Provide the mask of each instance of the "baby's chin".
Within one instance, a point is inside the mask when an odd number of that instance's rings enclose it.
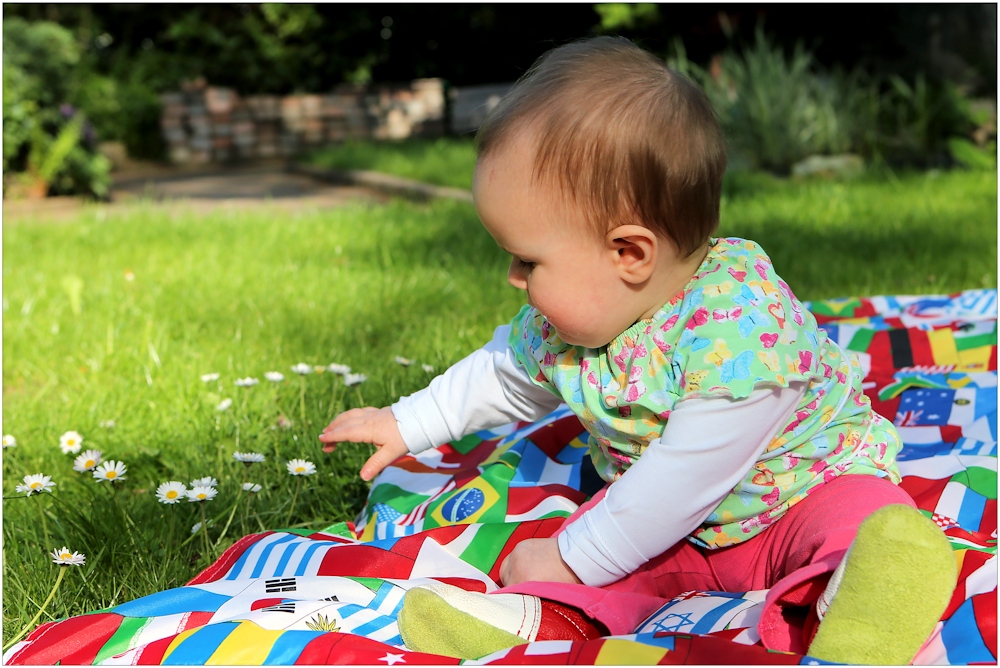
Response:
[[[599,342],[597,337],[592,335],[588,336],[585,334],[581,335],[565,334],[550,322],[550,325],[563,343],[574,346],[591,349],[595,349],[603,347],[609,343],[609,341]]]

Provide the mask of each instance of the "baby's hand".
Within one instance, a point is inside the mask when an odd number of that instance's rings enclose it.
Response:
[[[348,410],[337,416],[325,429],[318,439],[324,443],[323,451],[328,453],[333,451],[339,442],[372,443],[377,449],[361,468],[361,478],[366,481],[371,480],[387,466],[401,456],[408,454],[408,450],[399,432],[395,418],[389,406],[379,409],[369,407]]]
[[[519,543],[501,564],[500,577],[504,586],[510,586],[528,581],[559,582],[581,584],[581,582],[562,559],[556,538],[525,539]]]

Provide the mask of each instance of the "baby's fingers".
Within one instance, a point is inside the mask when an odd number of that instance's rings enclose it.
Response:
[[[360,473],[361,478],[366,481],[370,481],[385,468],[407,452],[405,445],[401,442],[394,444],[388,444],[379,448],[366,462],[362,467]]]
[[[379,410],[373,407],[364,407],[360,408],[351,409],[340,414],[324,429],[323,433],[326,434],[331,430],[350,422],[367,413]]]
[[[362,415],[347,420],[336,426],[332,425],[319,436],[319,440],[325,443],[351,442],[360,443],[376,443],[375,425],[373,421],[367,417]]]

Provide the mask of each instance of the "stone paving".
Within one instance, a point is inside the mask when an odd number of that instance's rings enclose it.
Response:
[[[138,165],[114,175],[110,202],[97,205],[117,209],[147,201],[170,203],[197,211],[254,208],[266,205],[285,210],[318,209],[340,206],[354,202],[384,202],[390,197],[381,191],[367,186],[330,183],[302,174],[286,172],[283,163],[262,163],[235,167],[176,168],[151,165]],[[42,200],[3,200],[4,220],[36,219],[41,220],[58,220],[72,217],[88,203],[79,198],[55,197]]]

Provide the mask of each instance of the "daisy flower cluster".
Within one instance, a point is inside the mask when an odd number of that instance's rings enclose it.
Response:
[[[126,479],[127,467],[122,461],[104,461],[102,450],[90,449],[80,453],[84,439],[78,431],[69,431],[62,434],[59,441],[60,449],[64,454],[77,455],[74,459],[72,469],[80,473],[90,473],[97,482],[118,482]],[[52,491],[56,484],[49,475],[40,473],[24,476],[21,484],[15,485],[15,492],[28,496]],[[4,438],[4,447],[13,447],[17,444],[15,437],[7,434]]]
[[[207,476],[191,481],[191,487],[186,492],[187,497],[190,502],[202,502],[214,499],[218,492],[217,489],[218,481],[213,477]]]
[[[414,364],[415,360],[407,358],[400,356],[395,356],[393,359],[394,362],[402,366],[410,366]],[[421,364],[421,369],[427,373],[434,373],[434,366],[427,364]]]
[[[359,373],[352,373],[351,367],[347,365],[336,363],[332,363],[326,366],[311,366],[305,363],[299,363],[292,366],[291,369],[294,373],[301,375],[307,375],[311,373],[322,373],[326,371],[342,376],[346,386],[351,386],[359,384],[367,380],[367,375]]]

